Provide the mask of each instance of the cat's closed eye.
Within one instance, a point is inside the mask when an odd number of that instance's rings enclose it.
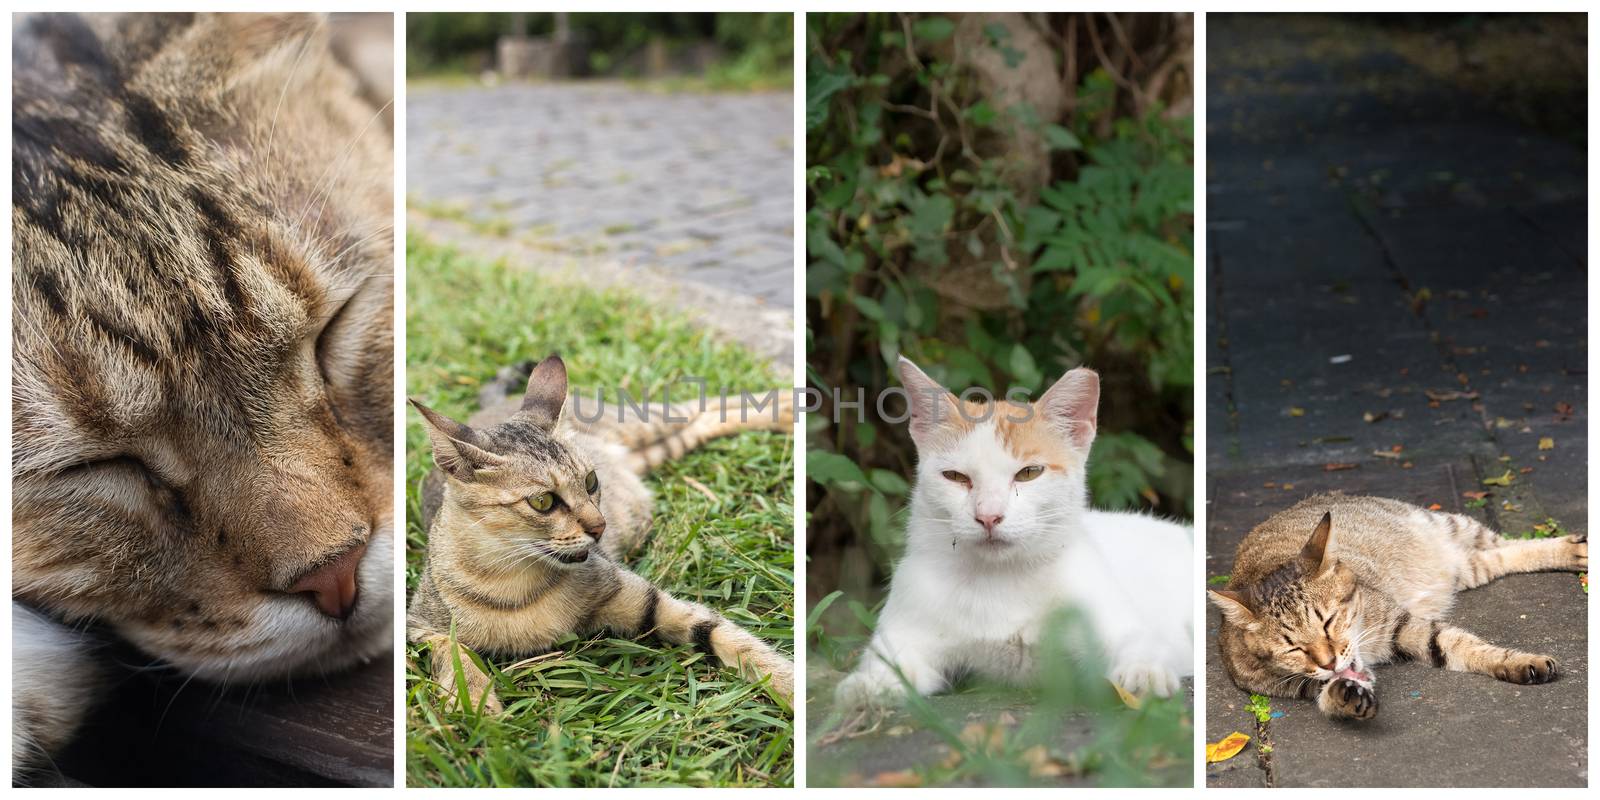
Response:
[[[1044,467],[1036,465],[1025,467],[1015,474],[1014,479],[1019,482],[1025,482],[1033,480],[1041,475],[1044,471]]]
[[[968,476],[960,472],[952,470],[946,470],[941,473],[943,477],[949,480],[969,487],[971,482]]]

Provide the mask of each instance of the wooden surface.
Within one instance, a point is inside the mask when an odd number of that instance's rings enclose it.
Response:
[[[96,709],[72,745],[57,758],[58,772],[37,783],[106,786],[393,786],[394,674],[391,655],[387,654],[353,671],[330,676],[223,690],[169,673],[122,669],[105,702]],[[125,650],[113,650],[114,662],[141,664],[139,655]]]

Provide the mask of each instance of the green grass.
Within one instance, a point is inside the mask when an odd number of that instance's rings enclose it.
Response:
[[[407,782],[414,786],[488,786],[793,785],[793,716],[760,688],[714,666],[692,648],[600,637],[566,642],[555,655],[516,664],[496,663],[497,691],[507,712],[493,718],[441,702],[416,647],[407,647]],[[704,376],[712,388],[763,389],[788,385],[754,355],[713,340],[679,317],[624,294],[589,290],[513,267],[479,262],[413,237],[408,242],[407,315],[407,392],[445,413],[464,417],[474,410],[476,389],[502,366],[559,351],[567,362],[573,384],[592,398],[594,389],[649,391],[654,399],[684,376]],[[788,653],[793,653],[793,446],[790,437],[754,432],[717,441],[653,473],[649,481],[656,495],[654,531],[629,566],[670,593],[708,605]],[[412,589],[424,560],[426,532],[420,528],[419,488],[431,462],[420,421],[407,409],[407,582]],[[695,388],[678,384],[673,398],[690,400]],[[688,482],[692,478],[716,497],[715,501]]]
[[[1192,786],[1193,708],[1187,697],[1144,697],[1138,710],[1125,706],[1104,676],[1104,666],[1085,654],[1096,651],[1092,634],[1079,614],[1069,611],[1057,615],[1041,643],[1040,663],[1055,666],[1041,671],[1039,685],[1026,691],[967,680],[950,693],[930,697],[908,696],[906,704],[863,735],[839,735],[859,723],[833,707],[832,690],[836,680],[814,681],[809,691],[808,786],[848,786],[893,781],[893,785],[1023,787],[1046,786]],[[838,679],[853,666],[877,614],[864,603],[836,592],[820,601],[807,615],[810,672]],[[849,625],[837,614],[827,627],[827,605],[847,609]]]
[[[738,94],[793,91],[793,73],[791,69],[767,69],[739,64],[715,66],[703,75],[682,75],[651,77],[620,76],[616,77],[512,80],[501,84],[522,84],[624,85],[635,90],[659,94]],[[481,73],[473,73],[458,68],[434,70],[407,76],[408,90],[430,89],[444,90],[484,88]]]

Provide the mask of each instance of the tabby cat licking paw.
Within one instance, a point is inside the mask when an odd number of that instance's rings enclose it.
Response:
[[[1007,401],[985,404],[962,401],[902,357],[899,372],[908,396],[911,435],[918,455],[904,557],[895,570],[888,599],[870,643],[857,668],[835,691],[844,707],[897,702],[908,690],[927,695],[947,689],[956,675],[974,673],[1010,683],[1029,683],[1038,672],[1038,646],[1046,618],[1068,606],[1086,614],[1101,650],[1088,655],[1108,666],[1106,677],[1129,690],[1170,697],[1192,671],[1192,532],[1188,527],[1138,514],[1100,511],[1088,507],[1085,470],[1097,425],[1099,376],[1089,369],[1072,369],[1032,405]]]
[[[1208,593],[1223,615],[1218,644],[1225,670],[1239,689],[1264,695],[1313,699],[1324,714],[1335,719],[1370,720],[1379,710],[1372,667],[1395,661],[1416,660],[1449,670],[1475,672],[1518,684],[1542,684],[1556,679],[1559,665],[1553,657],[1499,647],[1444,621],[1457,593],[1509,574],[1545,571],[1587,571],[1586,535],[1534,540],[1507,540],[1469,516],[1425,509],[1391,499],[1334,494],[1311,497],[1263,522],[1241,541],[1228,587]]]
[[[619,422],[611,412],[590,423],[567,412],[567,371],[560,357],[550,356],[533,369],[522,399],[489,407],[464,425],[413,401],[425,422],[438,469],[425,489],[424,508],[429,531],[427,560],[408,612],[408,639],[429,645],[433,678],[447,694],[455,691],[455,664],[461,663],[470,702],[493,712],[502,710],[491,679],[451,642],[490,657],[515,658],[546,652],[565,636],[606,632],[623,637],[654,636],[672,644],[690,644],[752,681],[765,680],[785,702],[792,702],[793,668],[788,659],[761,640],[703,605],[674,598],[621,564],[624,556],[641,542],[650,528],[652,499],[641,478],[645,472],[714,438],[747,430],[790,431],[794,406],[787,396],[763,410],[728,399]]]

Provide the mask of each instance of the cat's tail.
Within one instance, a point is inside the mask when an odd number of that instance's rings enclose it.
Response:
[[[790,432],[795,419],[793,394],[785,389],[707,398],[703,400],[667,405],[657,402],[648,406],[620,405],[606,408],[600,418],[591,422],[576,420],[580,426],[626,448],[629,466],[635,473],[643,474],[669,461],[674,460],[716,438],[754,430]]]

